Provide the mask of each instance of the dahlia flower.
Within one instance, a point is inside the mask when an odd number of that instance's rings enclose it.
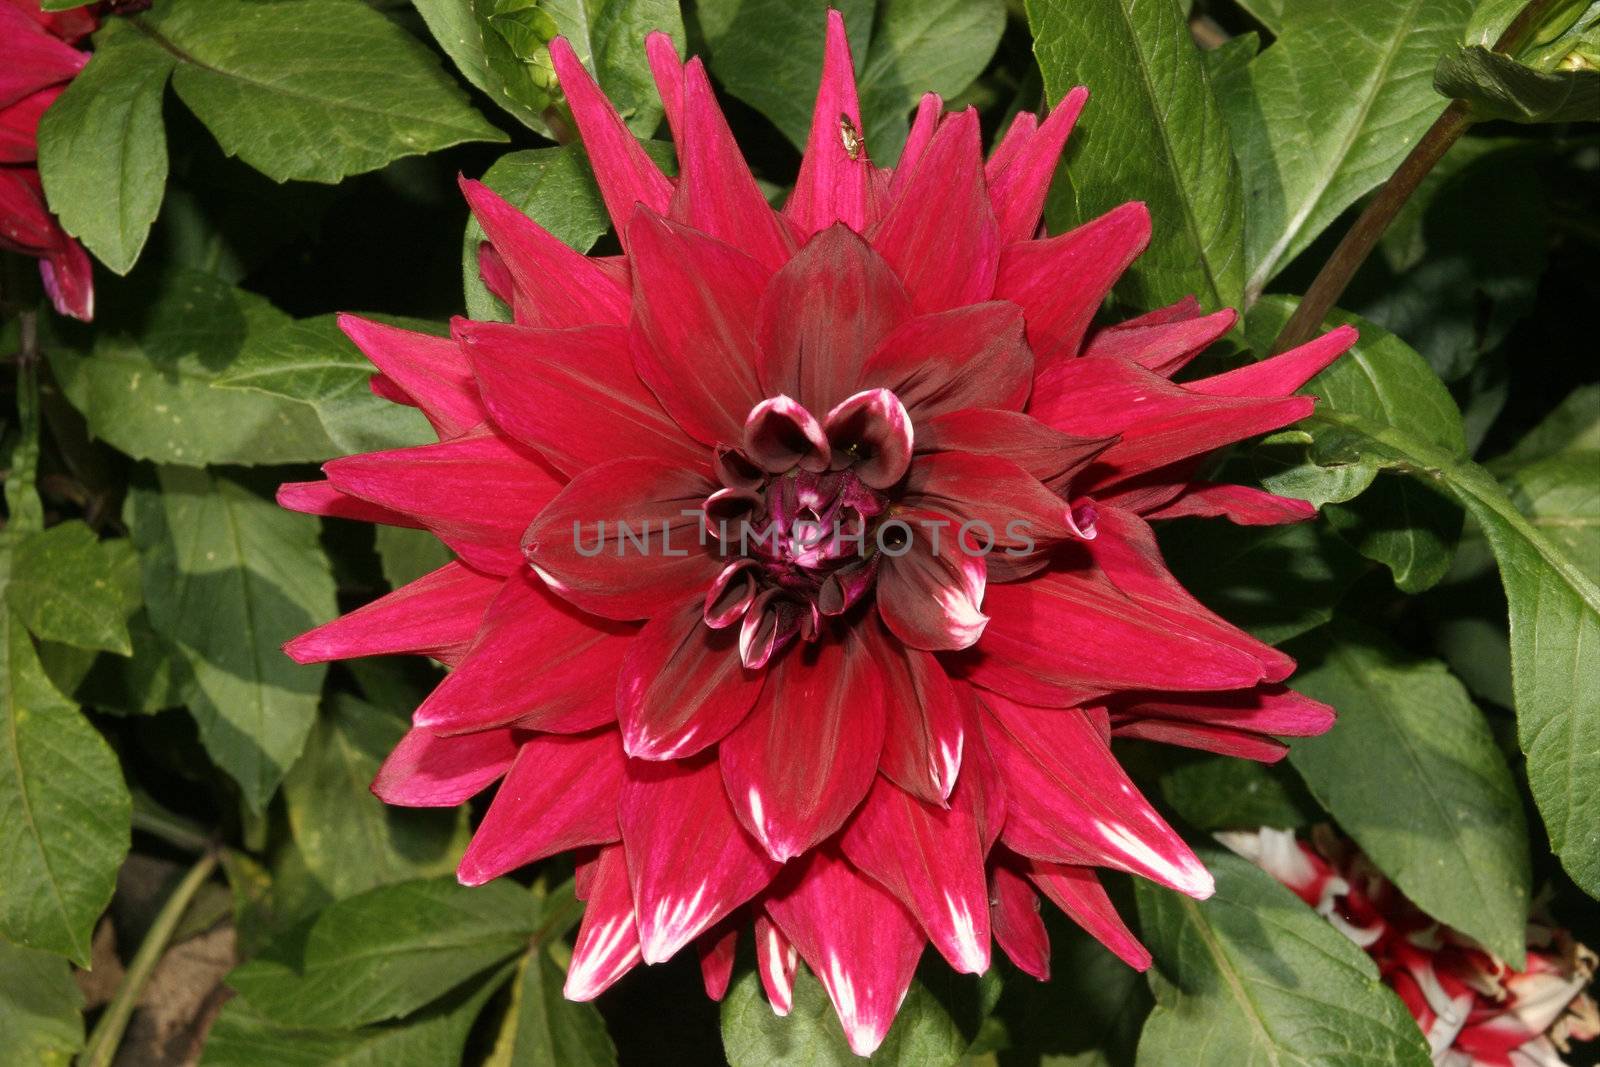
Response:
[[[0,0],[0,248],[37,258],[44,287],[58,313],[89,321],[93,315],[92,267],[83,248],[64,231],[48,209],[36,164],[38,124],[44,113],[88,61],[89,55],[73,46],[97,27],[97,16],[82,8],[59,12],[42,12],[38,0]]]
[[[1318,826],[1309,845],[1290,832],[1272,829],[1216,835],[1225,845],[1262,868],[1314,908],[1376,961],[1383,981],[1397,992],[1425,1035],[1438,1067],[1560,1067],[1571,1043],[1600,1037],[1600,1010],[1586,992],[1600,959],[1566,932],[1540,920],[1529,921],[1526,966],[1518,972],[1470,938],[1426,916],[1390,883],[1353,844]]]
[[[1286,751],[1274,735],[1315,735],[1331,725],[1332,711],[1283,687],[1294,663],[1206,610],[1166,571],[1149,523],[1177,516],[1222,516],[1244,523],[1296,522],[1315,514],[1307,503],[1195,478],[1209,452],[1305,417],[1314,400],[1292,394],[1355,339],[1343,328],[1275,359],[1179,385],[1170,378],[1236,321],[1188,300],[1104,329],[1093,321],[1113,282],[1148,243],[1150,216],[1135,202],[1060,236],[1040,235],[1047,184],[1087,93],[1075,89],[1044,120],[1022,114],[986,161],[974,111],[943,114],[938,96],[923,98],[897,169],[872,163],[841,17],[830,12],[823,73],[799,180],[781,211],[770,208],[742,158],[698,58],[683,64],[660,33],[645,43],[679,155],[676,180],[657,169],[562,39],[551,56],[623,250],[615,258],[581,256],[476,181],[461,186],[482,229],[481,276],[513,311],[514,324],[457,320],[447,340],[345,316],[344,330],[376,365],[375,392],[424,411],[439,443],[332,460],[325,481],[284,485],[279,500],[303,512],[430,529],[457,554],[452,563],[288,644],[300,662],[397,652],[432,656],[451,667],[373,785],[393,805],[454,805],[501,781],[458,871],[472,885],[560,851],[579,851],[577,890],[587,905],[565,986],[569,998],[591,999],[632,968],[696,946],[712,997],[727,988],[737,930],[753,924],[759,971],[774,1010],[787,1012],[798,959],[826,986],[853,1050],[866,1055],[884,1039],[927,942],[959,972],[984,972],[995,941],[1025,972],[1046,977],[1049,950],[1036,896],[1041,892],[1136,968],[1150,958],[1112,908],[1095,868],[1127,871],[1201,898],[1213,879],[1118,766],[1109,740],[1126,735],[1271,761]]]

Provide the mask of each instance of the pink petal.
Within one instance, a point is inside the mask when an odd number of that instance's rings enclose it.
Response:
[[[615,703],[628,755],[638,759],[664,760],[688,757],[721,740],[747,716],[762,688],[763,673],[744,669],[737,650],[738,635],[735,629],[713,630],[703,623],[701,602],[692,599],[683,608],[651,618],[631,645],[622,664]]]
[[[37,170],[27,167],[0,167],[0,237],[9,249],[40,256],[58,246],[65,236],[48,210]]]
[[[1028,803],[1009,806],[1002,837],[1010,848],[1031,859],[1070,863],[1091,862],[1134,873],[1203,900],[1213,892],[1213,880],[1202,864],[1131,783],[1091,719],[1080,709],[1042,709],[1023,706],[992,693],[980,699],[987,712],[982,721],[985,735],[1006,778],[1009,791],[1028,798]]]
[[[828,470],[831,458],[830,444],[821,424],[802,404],[785,394],[765,399],[753,409],[745,422],[743,442],[745,456],[759,468],[780,475],[797,467],[813,473]]]
[[[415,712],[414,724],[446,735],[516,723],[523,728],[559,733],[577,733],[616,721],[615,680],[637,629],[583,614],[544,587],[537,577],[525,570],[511,577],[484,615],[481,629],[460,664],[438,685]]]
[[[895,393],[918,423],[942,414],[969,408],[1000,408],[1020,410],[1028,396],[1033,372],[1032,358],[1024,339],[1024,325],[1020,309],[1009,303],[994,301],[910,319],[883,340],[872,353],[859,375],[864,387],[886,387]]]
[[[645,39],[645,49],[649,65],[675,142],[681,143],[684,137],[683,114],[683,63],[676,44],[668,34],[658,30],[648,34]]]
[[[620,808],[620,821],[627,852],[643,956],[648,964],[665,960],[768,885],[779,868],[740,827],[723,787],[715,757],[667,762],[630,760]]]
[[[985,165],[985,177],[992,194],[1001,175],[1019,156],[1023,148],[1037,133],[1039,126],[1038,116],[1030,111],[1019,111],[1013,117],[1012,121],[991,153]]]
[[[990,873],[991,924],[995,940],[1013,963],[1022,971],[1041,981],[1048,981],[1050,974],[1050,949],[1048,933],[1040,913],[1039,899],[1028,881],[1008,863],[995,863]]]
[[[995,214],[999,222],[1000,240],[1005,243],[1024,241],[1035,236],[1039,228],[1046,197],[1059,158],[1077,118],[1088,98],[1088,91],[1080,86],[1070,91],[1056,106],[1036,133],[1022,141],[1015,151],[1015,155],[995,170],[988,183]]]
[[[1275,763],[1288,754],[1288,746],[1273,739],[1212,724],[1156,719],[1136,719],[1114,724],[1113,735],[1190,748],[1265,763]]]
[[[909,298],[894,271],[853,231],[839,223],[821,231],[774,276],[760,300],[758,373],[764,395],[790,395],[814,413],[824,413],[857,389],[866,357],[911,314]]]
[[[1146,694],[1116,705],[1113,714],[1130,718],[1157,718],[1209,723],[1234,729],[1281,736],[1317,736],[1331,728],[1336,718],[1332,707],[1276,684],[1228,693],[1167,694]]]
[[[0,108],[7,107],[49,86],[69,81],[87,64],[90,56],[46,32],[15,6],[0,4],[0,39],[5,41],[6,62],[0,69]]]
[[[794,254],[795,242],[784,221],[769,205],[753,177],[717,103],[700,58],[691,59],[683,68],[683,135],[677,139],[680,174],[672,209],[674,218],[742,250],[773,271],[779,268]]]
[[[620,324],[628,321],[630,294],[593,260],[565,244],[493,190],[479,182],[462,179],[460,184],[474,214],[518,290],[527,300],[534,318],[529,324],[549,328],[563,328],[597,324]]]
[[[88,322],[94,318],[93,265],[80,243],[62,232],[55,246],[47,251],[39,264],[42,285],[57,313]]]
[[[935,655],[907,646],[889,634],[879,620],[863,620],[857,624],[870,659],[876,663],[886,696],[886,727],[879,770],[889,779],[915,797],[943,806],[954,788],[964,759],[966,705],[971,703],[967,689],[954,687]]]
[[[1307,521],[1316,518],[1316,506],[1304,500],[1278,496],[1252,487],[1220,483],[1194,482],[1173,500],[1143,514],[1146,520],[1170,519],[1181,517],[1223,517],[1242,525],[1273,525]]]
[[[989,619],[980,611],[988,576],[985,557],[958,535],[959,522],[939,513],[905,509],[895,515],[912,530],[900,556],[886,549],[879,570],[876,604],[885,625],[908,647],[933,651],[956,651],[977,643]]]
[[[943,512],[967,527],[964,536],[974,539],[980,548],[987,544],[997,550],[991,554],[995,560],[1031,554],[1039,544],[1084,536],[1074,519],[1067,501],[1056,495],[1015,462],[998,456],[953,452],[939,452],[917,455],[912,463],[902,496],[905,506]]]
[[[321,516],[412,528],[422,528],[422,524],[409,516],[370,503],[339,491],[328,481],[282,483],[276,493],[276,503],[289,510]]]
[[[1353,345],[1358,338],[1357,330],[1349,326],[1342,326],[1287,352],[1222,374],[1186,383],[1185,388],[1194,393],[1213,396],[1284,397],[1291,394],[1319,373]]]
[[[920,452],[964,452],[1010,459],[1038,481],[1063,483],[1075,472],[1101,453],[1113,442],[1113,438],[1082,438],[1062,433],[1021,412],[998,409],[970,408],[941,415],[917,424],[916,448]]]
[[[958,972],[980,974],[988,969],[990,958],[989,908],[982,844],[972,812],[960,804],[947,809],[922,802],[880,777],[840,838],[840,848],[852,864],[889,890],[913,913],[936,948]]]
[[[1232,328],[1238,317],[1232,309],[1226,308],[1202,317],[1192,297],[1173,307],[1181,312],[1192,310],[1193,314],[1161,321],[1152,321],[1149,315],[1104,328],[1091,335],[1083,351],[1083,356],[1117,358],[1136,363],[1162,376],[1169,378]]]
[[[591,1001],[640,962],[641,956],[627,866],[622,845],[611,845],[601,850],[589,873],[584,916],[576,938],[563,992],[567,1000]]]
[[[537,451],[569,477],[608,460],[637,457],[658,459],[688,467],[703,467],[706,450],[682,432],[635,373],[625,327],[595,326],[556,330],[539,330],[504,324],[457,320],[454,328],[482,388],[483,401],[498,428]]]
[[[920,98],[899,162],[893,172],[888,189],[888,199],[895,202],[899,199],[941,122],[943,106],[942,98],[937,93],[927,92]]]
[[[793,946],[770,918],[763,914],[756,919],[754,930],[757,958],[757,968],[773,1012],[780,1017],[788,1016],[793,1007],[793,984],[798,962],[798,954]]]
[[[632,236],[626,229],[638,203],[661,215],[667,211],[672,195],[672,186],[624,124],[609,100],[604,96],[563,36],[551,40],[548,51],[582,137],[582,142],[614,226],[627,248]]]
[[[937,312],[988,300],[995,291],[996,269],[1001,256],[998,229],[983,178],[983,167],[976,111],[969,110],[949,116],[941,123],[894,205],[870,235],[871,244],[898,273],[918,312]]]
[[[634,283],[634,314],[629,346],[639,375],[683,429],[706,445],[739,441],[748,411],[766,396],[757,379],[757,305],[770,272],[734,247],[641,210],[629,225]]]
[[[1025,582],[989,585],[984,606],[992,619],[978,647],[978,658],[963,665],[976,685],[1044,706],[1066,706],[1110,692],[1132,689],[1195,691],[1241,689],[1255,685],[1264,676],[1261,661],[1254,655],[1173,626],[1168,618],[1143,608],[1095,570],[1051,571]]]
[[[458,866],[457,877],[464,886],[480,885],[526,864],[570,849],[618,841],[617,801],[625,781],[625,759],[616,730],[573,736],[537,734],[524,741]]]
[[[454,340],[405,330],[346,314],[337,319],[342,331],[394,385],[405,391],[428,418],[442,439],[458,437],[485,421],[486,414],[467,360]]]
[[[442,737],[420,728],[413,728],[403,737],[382,764],[370,788],[385,804],[407,807],[454,807],[464,802],[503,776],[517,754],[521,737],[512,729],[489,730],[453,737]]]
[[[1064,359],[1046,368],[1036,378],[1029,413],[1049,426],[1078,436],[1122,436],[1089,468],[1091,477],[1077,487],[1083,492],[1109,485],[1292,423],[1311,413],[1315,403],[1311,397],[1263,398],[1206,395],[1167,381],[1140,366],[1117,359]]]
[[[881,1044],[910,985],[925,939],[914,919],[895,898],[828,850],[818,849],[790,868],[764,907],[827,990],[852,1051],[861,1056],[868,1056]]]
[[[1135,202],[1123,205],[1067,233],[1055,237],[1007,245],[1001,255],[994,292],[997,297],[1018,303],[1026,313],[1028,336],[1039,368],[1076,357],[1092,318],[1120,275],[1147,246],[1150,235],[1150,216],[1144,204]]]
[[[64,86],[53,86],[31,94],[9,107],[0,107],[0,164],[31,163],[37,158],[37,126],[44,112],[49,108],[64,90]]]
[[[1127,927],[1114,907],[1094,871],[1090,868],[1035,860],[1029,863],[1029,877],[1052,902],[1089,933],[1135,970],[1146,971],[1152,963],[1150,954]]]
[[[508,574],[524,565],[518,545],[522,532],[561,487],[557,479],[532,457],[497,436],[483,432],[432,445],[343,457],[323,465],[333,487],[379,506],[407,514],[434,532],[469,564],[492,573]]]
[[[722,774],[739,819],[774,859],[783,862],[800,854],[836,832],[866,794],[878,764],[885,728],[884,689],[864,643],[848,635],[794,648],[767,668],[770,675],[749,717],[721,743],[719,752]]]
[[[1167,569],[1151,529],[1140,517],[1116,508],[1099,507],[1096,521],[1105,535],[1086,547],[1088,553],[1115,585],[1141,607],[1169,620],[1173,628],[1230,647],[1259,661],[1265,681],[1278,682],[1288,677],[1294,669],[1293,658],[1241,631],[1200,604]]]
[[[839,222],[858,232],[865,231],[871,164],[864,147],[858,148],[853,159],[847,143],[850,132],[843,129],[842,120],[847,120],[857,135],[864,135],[851,54],[841,13],[829,8],[824,62],[808,142],[795,186],[783,211],[805,237]]]
[[[294,638],[284,646],[284,651],[299,664],[395,653],[437,655],[442,652],[463,649],[477,634],[484,612],[506,583],[502,578],[486,576],[454,561],[345,615]]]
[[[654,459],[622,459],[592,467],[576,477],[528,526],[521,545],[528,561],[553,590],[581,609],[608,618],[627,620],[649,618],[704,593],[720,569],[720,563],[701,542],[703,501],[717,488],[703,473]]]
[[[910,464],[913,448],[913,430],[911,418],[899,399],[890,389],[877,388],[862,391],[846,398],[828,412],[824,420],[827,440],[835,457],[857,456],[850,467],[853,474],[869,487],[882,490],[889,489],[903,478]],[[842,467],[847,463],[844,458],[835,458],[834,467]]]
[[[724,997],[729,986],[735,961],[738,927],[726,921],[722,926],[700,937],[696,942],[704,987],[709,999],[720,1002]]]

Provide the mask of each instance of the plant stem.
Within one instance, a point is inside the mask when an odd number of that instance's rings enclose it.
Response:
[[[93,1029],[79,1063],[80,1067],[110,1067],[141,994],[156,965],[166,950],[175,930],[196,894],[214,871],[219,857],[214,849],[208,849],[190,869],[165,902],[132,960],[112,1000]]]
[[[1427,131],[1351,227],[1317,275],[1272,346],[1275,354],[1308,342],[1391,223],[1439,159],[1473,123],[1466,104],[1455,100]]]
[[[1271,348],[1274,355],[1309,341],[1394,219],[1429,172],[1474,122],[1467,104],[1456,99],[1433,124],[1356,220],[1315,278]],[[1496,41],[1493,50],[1512,55],[1535,34],[1548,10],[1560,0],[1529,0]]]

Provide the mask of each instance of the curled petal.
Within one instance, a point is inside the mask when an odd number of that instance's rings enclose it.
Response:
[[[871,389],[847,398],[829,412],[824,423],[826,438],[833,451],[833,466],[849,465],[860,480],[872,488],[887,489],[903,477],[910,463],[913,443],[913,432],[911,420],[900,400],[888,389]]]
[[[797,467],[817,473],[828,468],[831,458],[829,439],[815,417],[798,402],[787,396],[780,395],[764,400],[753,408],[745,422],[743,440],[744,454],[759,467],[771,473],[782,473]]]
[[[708,590],[702,608],[702,614],[705,624],[713,629],[723,629],[742,619],[757,595],[756,573],[757,563],[747,557],[730,562],[719,574]]]
[[[956,522],[938,513],[906,511],[896,516],[913,530],[899,555],[886,548],[880,570],[876,604],[886,626],[910,647],[934,651],[955,651],[976,644],[989,620],[980,610],[987,581],[986,557],[969,540],[959,535]]]

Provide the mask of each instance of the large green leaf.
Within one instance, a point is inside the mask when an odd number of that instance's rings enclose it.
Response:
[[[310,735],[304,753],[284,780],[283,788],[291,830],[308,869],[335,898],[343,898],[376,886],[452,871],[466,842],[466,808],[414,810],[388,807],[371,794],[370,787],[380,764],[405,733],[406,724],[401,718],[343,693],[333,697]]]
[[[0,674],[0,855],[5,857],[5,874],[0,879],[0,936],[14,943],[68,956],[80,966],[88,966],[93,925],[112,897],[117,871],[130,846],[131,804],[116,757],[105,741],[45,676],[28,633],[9,609],[0,609],[0,649],[5,659]]]
[[[176,58],[120,21],[112,21],[96,36],[94,57],[45,114],[38,128],[39,170],[50,204],[63,226],[114,271],[124,275],[137,260],[163,200],[168,164],[161,100]]]
[[[513,152],[500,157],[482,176],[482,181],[560,240],[581,252],[588,252],[611,225],[588,161],[580,146],[570,145]],[[469,218],[463,241],[463,281],[468,315],[473,319],[511,321],[510,309],[489,293],[480,276],[477,253],[486,236],[475,218]],[[669,144],[648,141],[645,148],[657,161],[670,169],[672,154]]]
[[[464,93],[441,68],[435,54],[361,0],[169,0],[134,18],[133,23],[179,60],[171,78],[177,93],[217,138],[221,148],[278,181],[291,179],[335,182],[348,175],[376,169],[400,157],[430,152],[466,141],[507,139],[468,104]]]
[[[562,1067],[617,1067],[617,1051],[607,1032],[605,1022],[593,1004],[568,1001],[562,994],[565,973],[553,960],[547,947],[540,945],[525,954],[519,966],[510,1001],[493,1050],[483,1067],[520,1067],[525,1064],[558,1064]]]
[[[1176,0],[1077,0],[1067,3],[1032,0],[1026,5],[1048,99],[1056,101],[1077,84],[1088,86],[1093,95],[1069,142],[1067,167],[1057,179],[1047,217],[1054,232],[1085,221],[1129,200],[1145,201],[1154,220],[1151,245],[1135,264],[1119,290],[1131,303],[1146,307],[1169,303],[1193,292],[1207,308],[1240,304],[1245,276],[1243,199],[1239,168],[1230,149],[1228,129]]]
[[[307,928],[279,939],[259,957],[233,970],[226,980],[256,1014],[277,1024],[305,1029],[345,1029],[402,1017],[440,998],[474,976],[514,956],[538,930],[539,911],[533,896],[519,885],[503,880],[468,889],[447,878],[387,885],[330,905]]]
[[[1479,45],[1455,49],[1441,58],[1434,73],[1434,86],[1442,94],[1467,101],[1477,119],[1507,119],[1519,123],[1600,122],[1600,71],[1591,68],[1567,70],[1541,71]]]
[[[1202,903],[1142,881],[1137,883],[1141,931],[1157,962],[1149,977],[1157,1004],[1140,1038],[1138,1064],[1159,1067],[1180,1063],[1191,1067],[1427,1067],[1432,1062],[1423,1036],[1399,999],[1380,982],[1375,965],[1358,947],[1268,875],[1236,856],[1207,852],[1206,863],[1217,879],[1217,894]]]
[[[239,786],[250,809],[262,810],[302,748],[315,719],[325,665],[295,665],[280,649],[286,640],[335,615],[334,587],[327,560],[318,543],[318,520],[283,509],[234,481],[202,471],[173,467],[159,469],[159,489],[136,487],[130,498],[128,519],[142,558],[146,607],[152,627],[180,650],[193,675],[187,699],[208,754]]]
[[[136,560],[127,540],[101,542],[92,529],[77,519],[19,539],[14,547],[11,579],[5,590],[6,601],[30,630],[41,639],[63,643],[78,648],[133,654],[126,620],[140,606]]]
[[[1308,825],[1322,817],[1321,811],[1300,780],[1282,763],[1268,765],[1228,756],[1194,753],[1180,753],[1163,749],[1168,764],[1159,777],[1162,798],[1187,822],[1201,831],[1252,830],[1264,826],[1287,830]]]
[[[701,0],[695,7],[714,73],[730,92],[766,115],[797,148],[807,143],[824,50],[824,12],[831,6],[844,15],[858,79],[864,131],[872,157],[882,165],[897,161],[908,129],[907,114],[925,92],[934,91],[949,99],[962,92],[985,69],[997,46],[1006,20],[1003,0],[740,0]]]
[[[250,391],[222,391],[211,388],[218,377],[233,365],[251,333],[276,329],[291,320],[264,300],[197,271],[177,271],[160,278],[152,291],[141,289],[145,304],[112,317],[96,332],[94,350],[89,356],[65,346],[52,346],[47,352],[56,378],[70,402],[86,416],[92,432],[131,457],[199,467],[209,463],[267,464],[325,460],[343,452],[329,440],[314,409],[297,401]]]
[[[528,127],[549,136],[564,122],[556,109],[562,97],[546,47],[553,35],[564,35],[633,131],[642,137],[653,133],[663,114],[644,52],[644,37],[653,30],[666,31],[680,46],[685,34],[677,0],[417,0],[415,5],[437,40],[469,81]]]
[[[327,437],[341,453],[356,453],[424,444],[435,440],[421,411],[375,396],[369,387],[375,368],[338,327],[336,314],[290,321],[248,335],[236,358],[212,383],[227,390],[249,390],[309,405],[315,411]],[[391,316],[371,316],[394,325],[425,332],[442,332],[437,323]]]
[[[67,961],[40,951],[0,942],[0,1045],[16,1063],[37,1067],[67,1067],[83,1043],[82,997],[74,981]]]
[[[1250,207],[1245,238],[1247,264],[1246,303],[1253,303],[1273,277],[1358,198],[1385,180],[1446,104],[1432,89],[1432,70],[1439,55],[1454,42],[1471,9],[1471,0],[1342,0],[1338,3],[1283,4],[1276,31],[1279,36],[1238,76],[1219,84],[1218,93],[1243,177],[1243,190]]]
[[[1600,451],[1600,383],[1576,388],[1509,451],[1487,465],[1497,473],[1514,471],[1520,467],[1563,452],[1574,451]]]
[[[1300,665],[1294,687],[1337,708],[1340,717],[1332,730],[1320,737],[1296,740],[1289,757],[1319,801],[1385,874],[1426,913],[1474,937],[1517,968],[1521,968],[1530,898],[1529,848],[1521,801],[1510,770],[1481,712],[1474,706],[1462,685],[1439,662],[1409,658],[1370,634],[1342,627],[1290,647]]]
[[[1600,473],[1600,450],[1573,450],[1547,457],[1518,468],[1506,480],[1507,487],[1518,507],[1539,530],[1574,562],[1592,582],[1600,583]]]
[[[226,1004],[210,1029],[200,1061],[201,1067],[439,1067],[462,1062],[464,1049],[475,1020],[488,1000],[503,984],[510,968],[502,968],[400,1023],[349,1029],[305,1029],[282,1025],[253,1011],[250,1005],[237,997]]]
[[[1311,436],[1310,460],[1326,468],[1391,469],[1419,478],[1457,498],[1480,527],[1498,564],[1509,606],[1513,680],[1520,744],[1526,757],[1529,783],[1554,849],[1573,879],[1594,896],[1600,891],[1600,737],[1600,587],[1551,535],[1527,518],[1491,474],[1445,442],[1450,420],[1428,397],[1437,386],[1419,390],[1420,378],[1401,388],[1398,376],[1410,377],[1402,362],[1356,361],[1371,379],[1373,396],[1390,399],[1378,405],[1327,403],[1300,426]],[[1341,365],[1337,364],[1308,387],[1327,397],[1324,379]]]
[[[1460,512],[1432,483],[1395,480],[1370,490],[1372,495],[1351,500],[1351,483],[1360,486],[1390,464],[1362,454],[1354,464],[1315,465],[1267,477],[1269,489],[1336,505],[1328,509],[1330,524],[1365,556],[1388,566],[1401,590],[1416,593],[1435,585],[1448,572],[1461,526]],[[1306,385],[1303,391],[1319,398],[1318,413],[1346,412],[1378,425],[1401,426],[1440,450],[1461,456],[1466,450],[1462,418],[1448,390],[1420,356],[1396,336],[1370,322],[1336,310],[1327,322],[1356,326],[1362,337],[1350,351]],[[1253,348],[1264,354],[1296,305],[1291,297],[1266,297],[1253,312],[1246,332]]]

